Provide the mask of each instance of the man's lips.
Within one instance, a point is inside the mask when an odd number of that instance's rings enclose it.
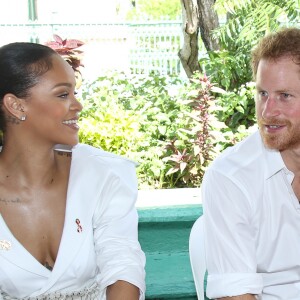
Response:
[[[264,125],[265,127],[273,129],[280,128],[284,127],[286,125]]]
[[[281,130],[286,127],[286,124],[261,124],[266,131],[271,133],[273,132],[277,132]]]

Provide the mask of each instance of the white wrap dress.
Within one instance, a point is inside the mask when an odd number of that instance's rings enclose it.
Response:
[[[68,189],[64,228],[56,261],[53,270],[49,270],[37,261],[14,237],[0,214],[0,299],[105,299],[106,287],[118,280],[125,280],[137,286],[140,290],[140,300],[145,298],[145,256],[138,241],[138,233],[137,229],[138,217],[135,205],[137,194],[137,183],[134,162],[90,146],[79,144],[72,148],[72,159]]]

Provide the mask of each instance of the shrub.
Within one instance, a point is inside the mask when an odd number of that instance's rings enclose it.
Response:
[[[126,75],[122,73],[109,72],[104,76],[99,78],[91,84],[84,83],[82,89],[82,101],[84,108],[81,114],[81,124],[80,141],[117,154],[124,155],[140,163],[137,169],[140,188],[155,188],[170,187],[169,178],[166,177],[166,165],[161,159],[164,149],[164,142],[175,136],[178,125],[178,116],[181,110],[176,98],[177,94],[171,92],[171,88],[176,88],[182,82],[177,78],[166,78],[153,73],[148,76],[134,75]]]
[[[142,141],[142,135],[140,132],[140,116],[129,110],[127,110],[118,102],[117,95],[112,88],[110,81],[103,78],[98,78],[100,79],[91,84],[84,87],[82,94],[82,101],[84,108],[81,114],[80,122],[81,130],[79,135],[81,142],[92,145],[117,154],[127,156],[131,156],[131,152],[137,151],[137,145]]]
[[[228,98],[228,102],[235,110],[239,110],[243,103],[231,101],[231,94],[222,90],[222,94],[216,93],[221,91],[211,84],[209,78],[198,74],[189,82],[176,77],[166,77],[153,73],[149,75],[126,75],[122,73],[109,72],[92,83],[83,82],[81,100],[84,106],[80,120],[81,129],[80,134],[80,141],[129,158],[138,162],[137,172],[140,189],[159,188],[194,187],[200,186],[203,174],[210,162],[221,150],[234,143],[247,133],[247,128],[238,127],[235,132],[222,121],[230,117],[230,111],[222,104],[227,105],[224,101],[220,103],[217,99],[221,95]],[[241,89],[241,100],[245,91]]]
[[[172,165],[169,169],[166,175],[173,175],[177,186],[188,186],[193,187],[200,186],[206,168],[214,157],[216,153],[214,144],[215,140],[213,133],[214,129],[212,125],[214,118],[210,112],[215,100],[212,91],[216,89],[210,81],[208,77],[204,76],[199,73],[195,73],[183,92],[184,100],[181,101],[186,105],[183,111],[183,118],[186,120],[185,127],[178,128],[176,138],[172,140],[167,144],[166,149],[169,155],[162,159]]]

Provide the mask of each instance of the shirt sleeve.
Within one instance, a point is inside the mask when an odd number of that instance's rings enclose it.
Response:
[[[208,274],[206,294],[210,298],[216,298],[241,295],[249,293],[256,295],[261,293],[263,285],[262,280],[262,276],[256,272],[257,267],[256,256],[256,227],[253,223],[253,209],[249,200],[249,196],[243,187],[224,175],[214,170],[208,170],[205,175],[201,187],[203,203],[204,221],[204,228],[206,256]]]
[[[105,185],[105,189],[101,193],[100,200],[97,206],[93,221],[94,225],[94,234],[97,262],[100,272],[98,279],[101,289],[103,289],[119,280],[124,280],[136,286],[140,289],[140,300],[145,299],[145,256],[138,241],[138,215],[135,207],[135,203],[137,198],[137,183],[135,169],[135,165],[125,160],[118,163],[117,168],[112,169],[111,173]]]

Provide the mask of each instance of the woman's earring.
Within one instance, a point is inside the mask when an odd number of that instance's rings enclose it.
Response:
[[[26,119],[26,115],[24,115],[20,117],[20,119],[21,121],[25,121]],[[22,106],[20,109],[21,112],[24,112],[24,108]]]

